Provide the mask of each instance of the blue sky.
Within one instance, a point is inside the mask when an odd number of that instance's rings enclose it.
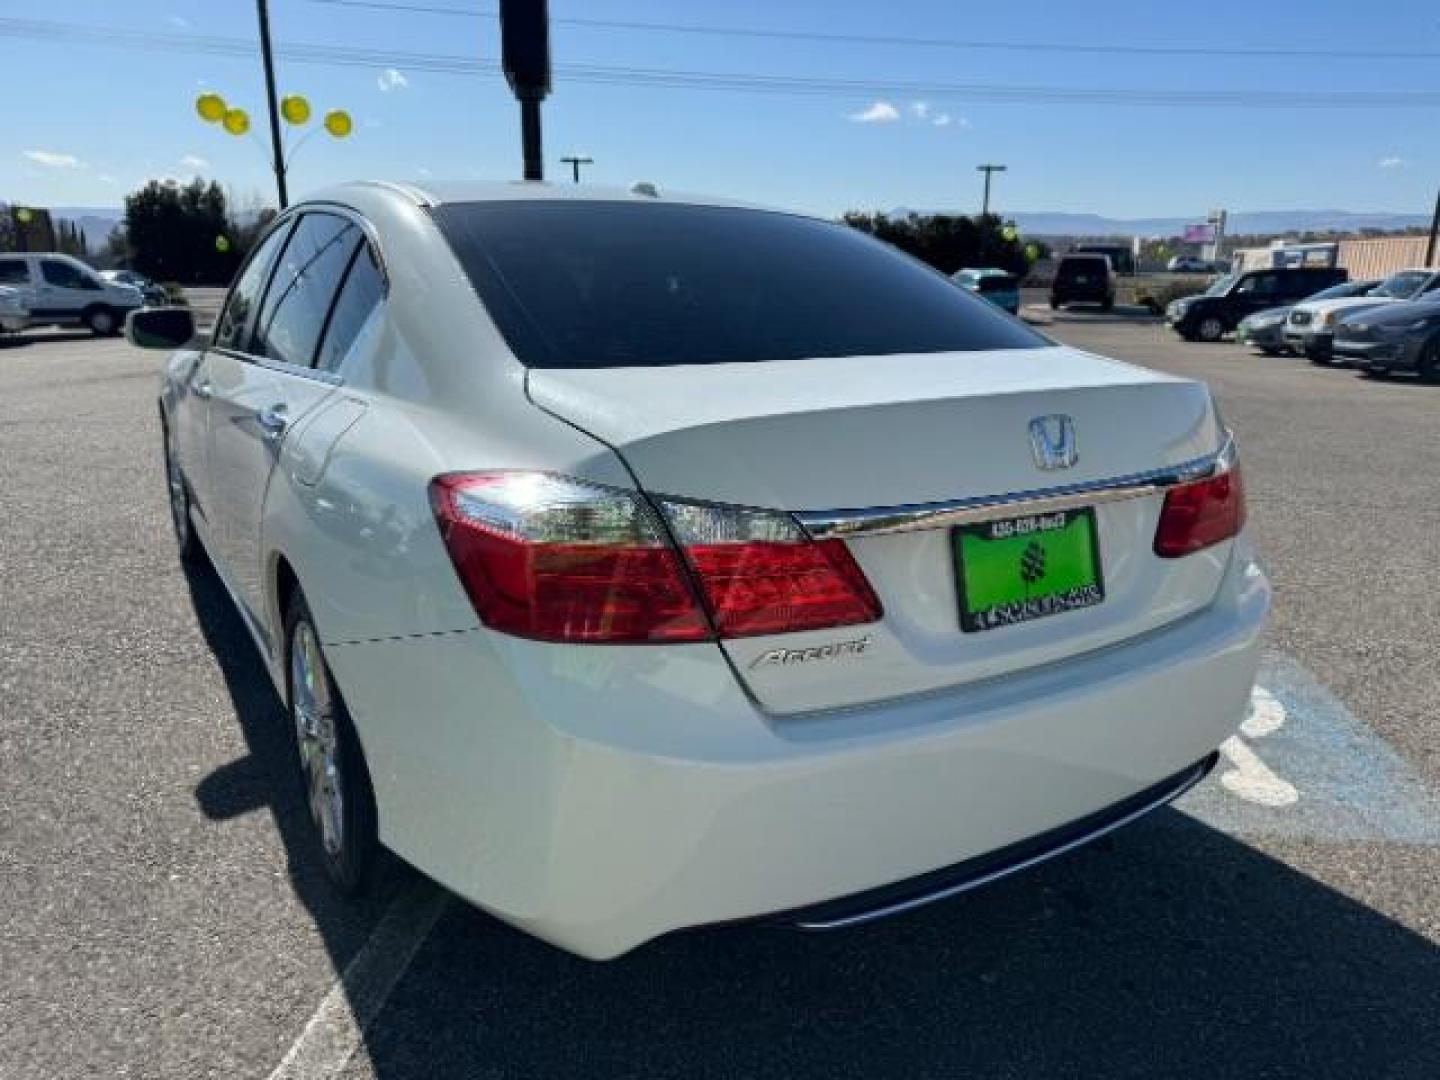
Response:
[[[1431,0],[1397,0],[1375,5],[1329,0],[1210,1],[1202,5],[1133,0],[1008,3],[829,0],[686,2],[671,0],[551,0],[552,16],[835,34],[1015,42],[1027,49],[964,49],[625,30],[557,23],[551,34],[558,81],[544,112],[548,174],[569,181],[558,156],[579,151],[597,158],[586,179],[621,184],[643,178],[672,189],[708,192],[828,213],[850,208],[976,207],[980,186],[974,165],[993,160],[1010,166],[994,189],[997,209],[1087,211],[1123,217],[1197,213],[1209,209],[1327,208],[1428,212],[1440,179],[1440,108],[1239,108],[989,102],[960,93],[843,92],[799,95],[567,82],[564,65],[684,70],[851,81],[1183,91],[1440,92],[1438,60],[1076,53],[1032,48],[1035,44],[1440,52],[1440,11]],[[269,199],[259,59],[68,40],[16,38],[14,20],[254,40],[257,22],[250,0],[73,0],[67,4],[6,0],[0,33],[8,93],[0,145],[0,199],[47,205],[119,205],[124,194],[151,176],[213,175],[244,198]],[[318,113],[342,105],[356,118],[354,137],[341,144],[317,134],[294,158],[291,193],[355,177],[513,179],[519,172],[516,108],[501,77],[425,71],[398,53],[498,58],[498,25],[494,19],[343,7],[314,0],[270,0],[276,44],[351,47],[395,60],[390,69],[280,61],[279,88],[306,93]],[[193,98],[207,88],[250,111],[255,136],[233,139],[195,118]],[[374,0],[493,12],[496,0]]]

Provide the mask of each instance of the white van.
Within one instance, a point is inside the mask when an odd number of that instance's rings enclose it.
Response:
[[[0,253],[0,285],[17,291],[29,312],[28,325],[84,326],[99,336],[118,334],[123,329],[126,313],[143,305],[142,291],[132,286],[107,282],[85,263],[69,255],[57,253]]]

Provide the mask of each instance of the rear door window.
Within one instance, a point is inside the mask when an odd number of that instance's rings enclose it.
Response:
[[[433,217],[517,359],[531,367],[591,368],[777,361],[786,359],[1030,348],[1052,343],[921,263],[845,225],[777,212],[650,202],[528,200],[445,204],[432,209]]]
[[[52,259],[42,259],[41,264],[41,274],[46,283],[53,286],[65,288],[98,291],[102,288],[96,280],[88,276],[79,268],[68,262]]]
[[[336,299],[325,330],[315,367],[327,371],[336,371],[381,301],[384,289],[382,276],[370,245],[362,242],[352,257],[351,264]]]

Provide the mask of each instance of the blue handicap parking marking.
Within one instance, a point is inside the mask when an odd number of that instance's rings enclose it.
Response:
[[[1222,759],[1210,779],[1175,804],[1183,811],[1213,827],[1235,835],[1272,835],[1326,841],[1372,841],[1440,845],[1440,796],[1375,731],[1357,717],[1294,659],[1273,650],[1263,659],[1250,712],[1238,733],[1222,746]]]

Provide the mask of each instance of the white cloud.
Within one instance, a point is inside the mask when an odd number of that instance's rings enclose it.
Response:
[[[933,125],[937,127],[944,127],[949,126],[952,122],[952,117],[947,113],[942,112],[935,115],[932,120]]]
[[[1379,168],[1386,169],[1392,169],[1402,167],[1405,163],[1404,159],[1398,156],[1388,156],[1383,158],[1377,163]]]
[[[914,116],[919,119],[923,120],[928,118],[930,111],[930,106],[928,102],[924,101],[916,101],[911,104],[910,109]]]
[[[120,180],[116,177],[107,173],[102,173],[97,176],[99,181],[108,185],[116,185],[120,184]]]
[[[377,78],[377,85],[382,92],[387,92],[408,87],[409,83],[407,77],[397,69],[392,67],[384,70]]]
[[[39,164],[52,168],[82,168],[82,162],[74,155],[46,150],[33,149],[23,151],[23,156]]]
[[[188,169],[201,170],[209,168],[210,164],[208,160],[193,154],[187,154],[180,159],[180,164]]]
[[[877,101],[865,109],[848,115],[849,120],[860,123],[888,123],[898,121],[901,115],[893,104],[883,101]]]
[[[423,178],[431,178],[433,175],[432,171],[428,168],[420,165],[417,169],[418,175]]]
[[[190,21],[178,15],[170,15],[167,21],[173,26],[182,29],[188,29],[191,25]]]

